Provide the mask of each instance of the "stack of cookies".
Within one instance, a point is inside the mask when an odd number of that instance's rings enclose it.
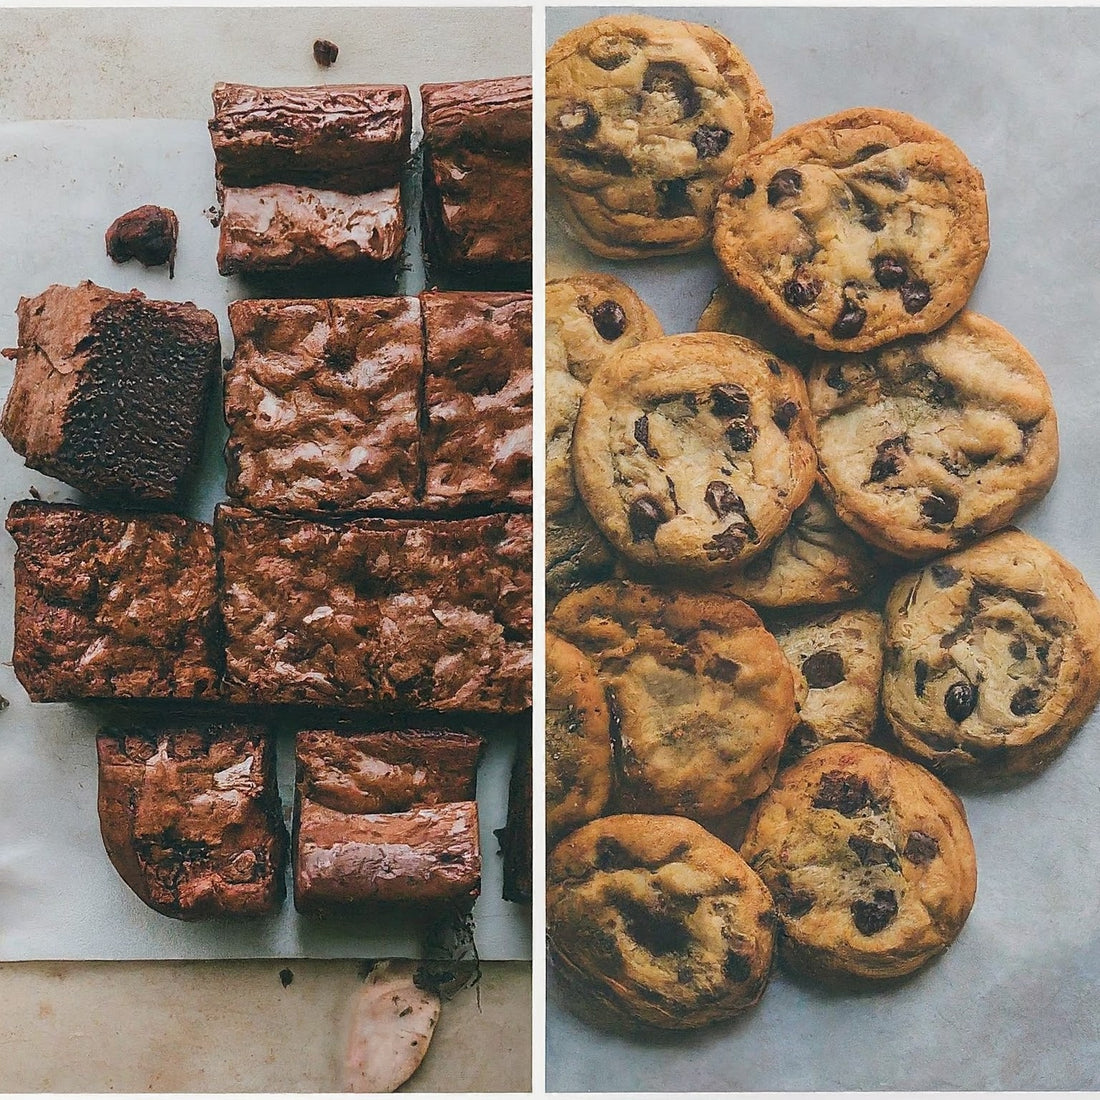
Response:
[[[745,57],[710,28],[636,15],[611,15],[582,26],[555,43],[547,57],[547,157],[551,193],[574,237],[597,257],[641,260],[713,247],[724,277],[693,334],[664,335],[652,310],[622,281],[588,272],[553,281],[547,287],[547,723],[548,933],[560,976],[599,1017],[625,1026],[694,1027],[736,1014],[762,996],[774,953],[791,970],[827,983],[890,979],[914,972],[952,943],[976,897],[976,856],[957,788],[1035,772],[1060,752],[1100,699],[1100,605],[1078,571],[1049,547],[1010,525],[1052,485],[1058,466],[1057,421],[1043,370],[1006,329],[966,308],[990,244],[983,177],[946,135],[897,110],[856,107],[771,136],[771,105]]]

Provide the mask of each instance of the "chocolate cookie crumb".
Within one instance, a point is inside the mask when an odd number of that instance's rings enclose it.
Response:
[[[328,68],[336,62],[339,51],[337,46],[332,41],[319,39],[314,42],[313,47],[313,55],[315,60],[318,65],[324,68]]]
[[[174,265],[179,229],[177,215],[170,209],[152,205],[143,205],[122,215],[113,222],[104,235],[107,255],[118,264],[136,258],[146,267],[168,265],[170,278],[174,277]]]
[[[294,981],[294,974],[292,970],[288,968],[280,969],[279,975],[279,979],[283,987],[286,988]]]

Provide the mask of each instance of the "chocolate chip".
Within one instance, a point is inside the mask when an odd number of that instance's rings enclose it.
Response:
[[[812,802],[812,807],[834,810],[847,817],[852,817],[864,807],[874,807],[876,802],[869,784],[865,778],[851,776],[842,772],[832,772],[824,774],[819,783],[818,790]]]
[[[693,215],[694,211],[687,193],[687,180],[679,178],[670,180],[656,181],[654,185],[658,198],[658,213],[660,217],[670,218]]]
[[[679,102],[683,119],[690,118],[700,111],[701,105],[700,93],[684,66],[678,62],[666,61],[662,62],[652,62],[648,65],[642,81],[643,91],[671,96]]]
[[[793,400],[784,400],[774,409],[773,419],[776,424],[782,431],[786,432],[797,417],[799,413],[799,407]]]
[[[675,515],[683,512],[678,503],[676,486],[671,476],[666,474],[666,483],[670,499],[673,505]],[[656,457],[656,452],[654,451],[651,457]]]
[[[859,899],[852,904],[851,911],[855,926],[863,935],[874,935],[887,927],[897,914],[898,906],[896,895],[890,890],[875,890],[871,900]]]
[[[867,317],[866,311],[855,302],[846,297],[842,308],[831,329],[832,335],[838,339],[849,339],[856,336],[862,329]]]
[[[753,525],[746,516],[741,516],[738,520],[710,540],[703,548],[707,553],[710,560],[732,560],[740,554],[747,542],[757,541],[758,535]]]
[[[777,377],[781,376],[781,368],[779,362],[775,359],[770,357],[765,359],[765,364],[771,373]]]
[[[1033,686],[1022,686],[1015,693],[1010,702],[1010,710],[1014,716],[1024,716],[1036,713],[1039,709],[1039,690]]]
[[[634,542],[652,541],[658,529],[666,520],[660,500],[648,495],[637,497],[630,506],[628,520]]]
[[[676,917],[655,911],[636,899],[624,894],[614,894],[611,899],[622,914],[626,931],[637,944],[654,956],[681,954],[689,948],[692,937],[684,923]]]
[[[732,450],[736,452],[748,452],[754,445],[758,436],[758,431],[751,423],[736,423],[730,426],[726,433],[726,437]]]
[[[873,143],[862,147],[855,154],[855,162],[859,162],[867,159],[872,156],[887,150],[889,146],[879,143]]]
[[[735,680],[740,670],[740,665],[736,662],[714,654],[704,667],[704,674],[714,680],[731,683]]]
[[[978,701],[978,688],[966,681],[958,681],[950,686],[945,693],[944,705],[947,715],[954,721],[958,723],[963,721],[973,713]]]
[[[885,289],[893,289],[901,286],[906,280],[908,276],[908,271],[903,261],[888,255],[875,256],[872,262],[874,276],[879,285]]]
[[[796,918],[806,914],[813,906],[815,900],[813,895],[806,891],[799,891],[794,888],[788,875],[784,873],[778,876],[772,889],[772,893],[779,908],[789,916]]]
[[[558,127],[569,137],[579,140],[587,140],[595,135],[599,127],[600,117],[592,106],[586,102],[570,103],[558,114]]]
[[[731,136],[730,132],[724,128],[713,126],[702,126],[693,134],[692,141],[696,148],[698,157],[704,159],[715,157],[721,154],[728,146]]]
[[[914,666],[915,688],[915,693],[918,698],[923,698],[926,686],[929,669],[927,662],[922,659],[917,659]]]
[[[802,663],[802,673],[811,689],[822,689],[834,686],[845,679],[844,661],[840,653],[834,649],[825,649],[810,655]]]
[[[869,182],[877,183],[897,192],[905,191],[910,181],[909,173],[904,169],[884,169],[872,169],[861,173],[861,178]]]
[[[330,67],[336,62],[339,51],[337,46],[332,42],[328,40],[316,40],[313,44],[313,55],[316,63],[320,66],[326,68]]]
[[[610,342],[622,336],[627,324],[627,316],[622,306],[612,299],[606,299],[594,307],[591,312],[591,317],[594,327],[599,335],[605,340]]]
[[[820,294],[822,287],[821,282],[807,272],[800,270],[796,270],[795,275],[784,284],[782,290],[784,300],[794,308],[806,308],[813,304]]]
[[[605,35],[592,42],[588,50],[589,55],[595,65],[605,71],[612,71],[624,65],[631,58],[632,48],[628,41],[617,36]]]
[[[897,853],[890,845],[874,841],[860,835],[854,835],[848,839],[848,846],[856,855],[862,865],[867,866],[885,865],[895,870],[901,869]]]
[[[747,416],[751,411],[751,399],[747,391],[741,386],[735,383],[719,384],[712,388],[710,396],[712,408],[715,414],[719,416],[742,418]]]
[[[957,498],[950,494],[932,493],[921,502],[921,512],[932,524],[943,525],[950,524],[957,517],[959,502]]]
[[[767,194],[768,204],[773,207],[785,200],[796,197],[801,193],[803,181],[802,174],[796,169],[791,168],[780,170],[774,174],[768,185]]]
[[[1009,646],[1009,654],[1016,660],[1022,660],[1026,658],[1028,654],[1028,647],[1026,642],[1021,639],[1014,639]]]
[[[644,414],[635,421],[633,433],[635,439],[643,448],[649,457],[658,457],[658,452],[650,446],[649,435],[648,416]]]
[[[835,361],[829,368],[826,374],[825,380],[827,385],[839,394],[843,394],[850,388],[850,384],[843,378],[843,366],[841,362]]]
[[[723,965],[723,974],[730,981],[740,983],[748,980],[752,974],[751,960],[746,956],[730,949]]]
[[[961,571],[949,565],[942,563],[934,563],[929,568],[929,573],[937,588],[945,589],[954,585],[963,577]]]
[[[638,862],[619,841],[611,837],[604,836],[597,839],[596,845],[595,864],[598,870],[603,871],[632,870],[637,867]]]
[[[859,220],[864,227],[873,232],[880,232],[884,227],[885,223],[879,208],[863,195],[856,194],[855,198],[861,212]]]
[[[716,516],[721,519],[730,514],[745,514],[745,506],[743,500],[733,489],[730,485],[719,480],[714,480],[708,484],[704,494],[704,502],[714,511]]]
[[[902,854],[906,859],[916,864],[924,864],[929,862],[939,854],[938,842],[931,836],[923,832],[916,830],[909,834]]]
[[[900,287],[900,294],[904,310],[911,315],[920,312],[929,302],[931,298],[931,292],[929,284],[921,280],[911,279]]]
[[[882,441],[876,448],[876,458],[873,460],[869,476],[870,482],[881,482],[898,474],[903,456],[909,452],[909,444],[907,435],[903,435]]]
[[[755,183],[751,177],[746,177],[730,192],[737,198],[746,198],[752,195],[756,189]]]

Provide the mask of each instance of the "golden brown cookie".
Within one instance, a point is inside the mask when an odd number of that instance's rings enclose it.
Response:
[[[943,951],[958,936],[974,902],[977,877],[974,849],[962,803],[927,770],[872,746],[856,743],[836,743],[822,747],[778,775],[776,783],[755,809],[741,853],[766,882],[776,901],[780,927],[780,959],[794,971],[830,979],[885,979],[909,974]]]
[[[591,822],[562,841],[550,854],[547,887],[547,932],[553,959],[568,985],[610,1022],[674,1029],[695,1028],[736,1015],[754,1004],[763,992],[771,970],[776,922],[772,899],[763,883],[734,850],[691,821],[679,817],[618,815]]]

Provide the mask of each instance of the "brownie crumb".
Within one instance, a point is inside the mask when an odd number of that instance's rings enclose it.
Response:
[[[284,989],[287,987],[294,981],[294,974],[292,970],[288,968],[285,968],[279,971],[279,979]]]
[[[178,236],[178,218],[172,210],[154,205],[144,205],[122,215],[114,221],[105,234],[106,253],[114,262],[123,263],[137,258],[145,267],[168,266],[170,278],[174,277],[174,265]]]
[[[321,67],[328,68],[336,62],[339,51],[337,46],[332,41],[319,39],[314,42],[313,47],[313,55],[316,62]]]

